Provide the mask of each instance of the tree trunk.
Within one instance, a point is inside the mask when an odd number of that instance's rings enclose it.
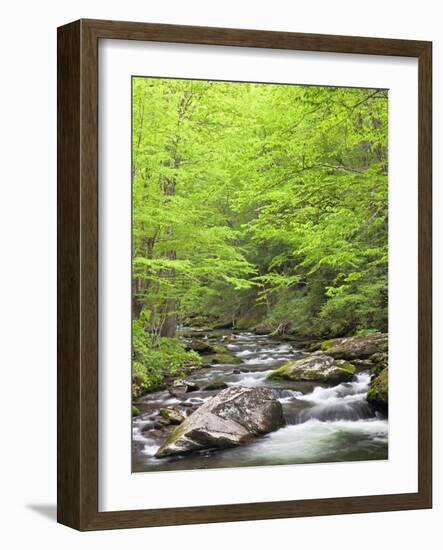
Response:
[[[161,327],[161,331],[160,335],[163,337],[168,337],[172,338],[176,336],[177,322],[176,306],[177,306],[176,300],[172,297],[167,297],[165,305],[165,320]],[[177,257],[175,251],[169,251],[164,254],[169,259],[173,260]],[[174,275],[174,270],[167,270],[164,275],[173,279]]]
[[[176,170],[179,168],[181,159],[178,153],[178,148],[180,141],[180,129],[181,123],[192,100],[192,96],[185,93],[182,97],[179,103],[177,113],[177,121],[176,134],[173,138],[168,148],[170,152],[170,158],[166,161],[166,165]],[[177,326],[177,300],[173,297],[167,297],[165,305],[164,316],[164,322],[161,329],[161,336],[168,337],[175,337]],[[175,178],[171,178],[165,177],[163,181],[163,191],[166,196],[173,196],[176,192],[176,183]],[[171,250],[164,253],[167,258],[171,260],[176,260],[176,250]],[[163,274],[171,280],[175,277],[175,273],[174,269],[167,269]],[[173,227],[168,227],[168,234],[173,235]]]
[[[168,337],[172,338],[176,336],[177,317],[176,312],[176,308],[177,304],[175,299],[171,296],[166,298],[164,313],[164,321],[162,325],[160,335],[163,337]],[[175,181],[167,178],[165,178],[163,187],[165,195],[173,196],[175,193]],[[175,273],[174,269],[167,269],[162,271],[162,276],[171,280],[175,277]],[[171,250],[164,253],[165,257],[171,260],[176,260],[176,250]],[[171,236],[173,232],[173,227],[168,227],[168,232]]]

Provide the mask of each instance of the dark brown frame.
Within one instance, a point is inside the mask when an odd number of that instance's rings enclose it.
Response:
[[[431,147],[432,133],[432,42],[184,26],[91,20],[80,20],[58,28],[58,522],[80,530],[89,530],[216,522],[431,508],[432,504],[432,392],[431,347],[432,249],[431,245],[432,157]],[[98,40],[103,38],[328,52],[417,57],[419,66],[419,167],[418,171],[419,211],[419,370],[418,493],[240,504],[108,512],[98,512],[98,184]]]

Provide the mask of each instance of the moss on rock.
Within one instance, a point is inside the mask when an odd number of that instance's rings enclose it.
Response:
[[[228,386],[226,382],[220,379],[217,379],[212,381],[203,389],[208,390],[219,390],[227,388]]]
[[[278,379],[298,381],[316,381],[330,383],[338,383],[344,381],[351,380],[356,372],[356,368],[349,362],[342,360],[336,360],[326,355],[316,353],[306,357],[286,364],[273,371],[268,375],[267,379]]]
[[[203,358],[203,365],[221,364],[241,364],[242,360],[236,356],[226,353],[219,353],[215,354],[209,355]]]
[[[372,381],[367,394],[367,401],[377,410],[384,413],[388,413],[388,368],[384,368]]]
[[[160,414],[162,418],[167,424],[171,424],[175,425],[180,424],[184,421],[184,418],[182,414],[177,411],[173,409],[169,408],[161,408],[160,410]]]

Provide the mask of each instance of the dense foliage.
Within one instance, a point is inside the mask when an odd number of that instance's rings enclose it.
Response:
[[[290,332],[302,337],[329,337],[376,329],[387,330],[387,246],[388,200],[387,169],[388,103],[386,90],[133,78],[133,317],[138,328],[134,332],[134,368],[148,363],[137,359],[142,345],[161,350],[160,337],[174,338],[177,323],[193,324],[189,318],[202,317],[208,322],[231,322],[240,327],[263,326],[280,333]]]
[[[132,364],[133,374],[133,394],[136,396],[144,392],[157,390],[162,388],[167,380],[184,376],[189,373],[190,368],[201,364],[201,358],[196,352],[192,351],[186,352],[183,347],[177,339],[164,337],[154,338],[148,336],[139,321],[133,322],[133,360]]]

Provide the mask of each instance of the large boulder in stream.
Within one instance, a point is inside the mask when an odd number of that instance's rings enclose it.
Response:
[[[298,360],[289,362],[271,372],[268,376],[268,379],[277,379],[297,381],[313,381],[329,383],[339,383],[351,380],[355,374],[356,370],[354,366],[348,362],[343,360],[337,360],[327,355],[317,352]]]
[[[388,368],[384,368],[371,382],[370,386],[367,393],[367,401],[372,405],[374,409],[379,411],[387,415],[388,409]]]
[[[283,426],[285,422],[283,416],[282,407],[272,390],[265,388],[253,388],[236,386],[225,389],[204,403],[179,426],[173,431],[155,456],[159,458],[205,449],[222,448],[240,445],[249,442],[256,436],[274,431]]]
[[[310,347],[309,351],[314,351],[319,350],[336,359],[354,360],[357,359],[365,359],[379,353],[387,352],[388,346],[388,334],[378,332],[362,336],[356,336],[327,340]]]

